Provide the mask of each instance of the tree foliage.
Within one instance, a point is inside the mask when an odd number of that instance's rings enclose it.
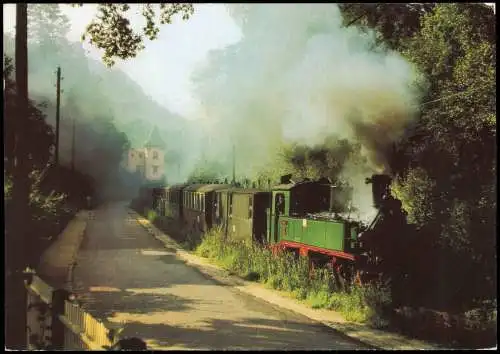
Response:
[[[496,157],[496,45],[494,16],[491,9],[481,4],[439,4],[421,19],[421,30],[405,43],[404,54],[426,75],[428,82],[427,97],[413,135],[401,143],[399,147],[407,158],[407,168],[400,170],[400,180],[394,189],[409,213],[409,217],[425,234],[434,236],[436,246],[442,250],[442,267],[449,270],[460,271],[474,279],[474,286],[461,294],[470,294],[469,298],[491,294],[494,278],[496,207],[495,185],[496,175],[495,161]],[[463,277],[458,278],[449,276],[439,279],[446,291],[440,288],[442,298],[463,286]]]
[[[345,3],[339,5],[344,17],[344,25],[355,25],[362,28],[365,27],[376,30],[379,35],[379,42],[387,45],[392,49],[400,49],[404,42],[419,32],[420,28],[420,19],[426,13],[432,10],[435,4],[417,3],[403,3],[399,4],[395,3]]]
[[[66,41],[66,36],[69,32],[71,27],[69,19],[62,14],[59,4],[28,4],[28,40],[33,43],[36,43],[45,49],[52,50],[59,50],[59,43]]]
[[[42,111],[44,104],[37,104],[33,101],[29,101],[28,114],[28,122],[24,127],[13,123],[18,116],[17,102],[16,99],[17,95],[15,83],[12,76],[14,69],[12,57],[4,56],[4,65],[3,69],[4,85],[4,158],[5,165],[4,168],[9,175],[14,174],[14,163],[15,159],[20,157],[15,156],[15,142],[16,130],[22,129],[22,133],[29,143],[26,146],[29,165],[26,167],[30,170],[44,168],[49,161],[51,154],[51,149],[54,143],[54,133],[52,129],[45,121],[45,116]]]
[[[142,14],[147,24],[142,29],[143,33],[139,33],[133,30],[130,21],[127,17],[127,13],[130,9],[129,4],[98,4],[98,16],[91,21],[82,37],[82,41],[89,37],[90,43],[94,45],[98,48],[104,50],[103,61],[106,65],[110,66],[114,65],[116,58],[127,59],[135,57],[140,51],[144,49],[144,43],[145,39],[153,40],[156,39],[160,30],[159,25],[167,24],[171,23],[175,15],[180,14],[183,20],[187,20],[193,14],[194,10],[193,5],[189,3],[163,3],[159,5],[159,18],[157,18],[157,12],[152,4],[142,4]],[[73,6],[81,6],[81,4],[75,5]]]

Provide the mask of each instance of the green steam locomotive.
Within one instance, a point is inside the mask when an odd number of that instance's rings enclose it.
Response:
[[[200,239],[201,235],[214,227],[220,227],[227,238],[249,243],[254,242],[267,245],[275,250],[288,250],[302,256],[308,256],[314,265],[329,265],[342,279],[355,277],[362,281],[381,274],[390,272],[404,256],[402,236],[409,232],[406,216],[401,207],[401,202],[391,196],[390,190],[391,178],[386,175],[374,175],[365,181],[372,184],[373,204],[378,213],[371,223],[366,226],[343,215],[335,205],[336,195],[342,192],[326,180],[293,182],[289,176],[284,176],[280,184],[268,191],[257,189],[240,188],[225,184],[186,184],[169,186],[164,188],[142,189],[140,198],[135,201],[136,207],[154,209],[159,217],[160,222],[167,220],[192,239]]]

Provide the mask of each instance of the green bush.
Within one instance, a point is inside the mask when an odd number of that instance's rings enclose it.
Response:
[[[25,219],[29,230],[37,230],[33,233],[30,233],[27,241],[30,247],[26,248],[26,260],[31,267],[35,267],[45,249],[50,245],[51,241],[56,239],[75,212],[75,210],[68,204],[67,195],[63,193],[59,193],[53,190],[49,193],[41,191],[36,183],[32,183],[29,198],[28,215]],[[5,182],[4,187],[5,198],[4,201],[6,210],[10,210],[12,201],[11,195],[13,182],[11,176],[4,173]],[[6,237],[11,237],[12,229],[12,223],[7,222],[5,226]]]

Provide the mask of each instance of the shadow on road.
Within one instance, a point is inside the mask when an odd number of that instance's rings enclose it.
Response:
[[[360,344],[356,344],[351,340],[339,339],[336,343],[330,338],[326,341],[324,336],[318,337],[318,331],[323,331],[325,327],[320,325],[269,319],[244,318],[237,320],[211,319],[205,322],[203,328],[187,328],[180,326],[170,326],[167,318],[165,323],[152,325],[135,322],[126,324],[127,332],[140,334],[150,348],[164,348],[173,347],[191,349],[210,349],[214,350],[235,349],[261,349],[292,350],[307,349],[316,350],[328,350],[335,349],[340,350],[359,349],[368,348]],[[160,340],[152,340],[148,338],[164,338]]]
[[[92,296],[81,299],[83,307],[91,313],[102,319],[112,317],[118,313],[137,314],[148,314],[158,312],[164,312],[173,311],[177,312],[184,311],[190,308],[195,301],[179,296],[167,293],[167,288],[139,288],[123,290],[118,289],[110,291],[93,291]]]

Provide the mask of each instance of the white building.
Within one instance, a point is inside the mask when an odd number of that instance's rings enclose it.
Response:
[[[126,167],[128,171],[132,173],[137,172],[148,182],[156,182],[163,181],[165,177],[165,162],[164,164],[165,145],[161,138],[156,125],[152,130],[150,135],[143,148],[133,149],[129,149],[126,161]]]

